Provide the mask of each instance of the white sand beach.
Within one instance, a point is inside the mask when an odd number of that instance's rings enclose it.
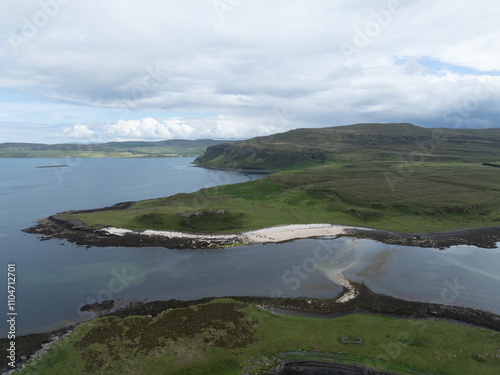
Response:
[[[287,225],[271,227],[242,233],[243,242],[250,244],[280,242],[297,239],[306,238],[320,237],[335,236],[345,234],[348,229],[361,229],[361,228],[338,225],[326,224],[298,224],[296,225]]]
[[[291,240],[307,238],[335,236],[346,234],[348,230],[361,229],[367,229],[357,227],[327,224],[298,224],[294,225],[287,225],[277,226],[256,230],[232,234],[197,234],[173,231],[164,231],[146,230],[141,232],[118,228],[108,227],[101,230],[101,231],[111,235],[122,236],[126,234],[132,234],[150,236],[160,236],[169,238],[173,238],[210,241],[224,241],[233,240],[238,243],[247,244],[258,244],[282,242]]]
[[[342,273],[338,273],[337,275],[337,279],[341,285],[347,289],[349,290],[341,296],[341,297],[336,300],[337,303],[344,303],[357,297],[358,293],[354,287],[349,281]]]

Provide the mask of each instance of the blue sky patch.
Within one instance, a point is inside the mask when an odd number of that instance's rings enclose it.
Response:
[[[442,76],[448,72],[460,75],[471,75],[478,76],[485,75],[496,76],[500,76],[500,71],[483,71],[475,69],[470,67],[452,64],[441,61],[435,58],[424,56],[414,60],[424,68],[425,68],[427,74]],[[407,57],[403,58],[398,57],[394,60],[396,66],[404,66],[413,59]]]

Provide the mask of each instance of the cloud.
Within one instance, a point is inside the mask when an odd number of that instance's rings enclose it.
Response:
[[[43,0],[39,2],[13,2],[0,16],[0,38],[4,45],[0,52],[0,88],[37,98],[35,114],[33,102],[21,101],[2,106],[2,118],[20,124],[39,118],[40,123],[60,124],[60,135],[79,139],[95,135],[101,122],[106,137],[151,139],[175,137],[196,137],[200,134],[241,138],[274,130],[268,124],[275,108],[285,108],[294,117],[279,125],[279,129],[347,124],[363,121],[404,121],[435,126],[446,125],[445,115],[457,105],[462,105],[474,92],[480,81],[489,78],[491,93],[464,119],[478,126],[498,126],[499,108],[494,103],[500,99],[500,26],[491,12],[498,5],[491,0],[439,2],[428,0],[403,1],[393,0],[362,1],[242,0],[135,1],[125,0],[119,2]],[[354,46],[355,50],[346,56],[344,45]]]
[[[265,121],[260,122],[256,119],[243,122],[239,119],[220,115],[216,117],[184,119],[180,118],[169,118],[161,121],[151,118],[136,120],[121,120],[116,123],[108,124],[80,124],[64,128],[63,132],[66,137],[77,138],[88,143],[99,143],[109,141],[163,140],[174,139],[199,139],[203,138],[222,139],[237,139],[269,134],[284,130],[284,126],[287,121],[288,114],[282,110],[276,108],[274,113]]]
[[[192,138],[194,132],[194,128],[178,119],[170,119],[160,122],[152,118],[147,118],[142,120],[138,120],[120,121],[116,124],[106,126],[105,130],[105,134],[118,139],[161,139],[184,138]]]
[[[72,127],[64,127],[63,129],[63,133],[68,136],[72,138],[91,138],[94,134],[95,133],[91,130],[85,125],[77,124],[79,125],[75,125]]]
[[[425,74],[429,72],[429,70],[426,66],[419,62],[417,58],[413,57],[413,58],[407,60],[404,64],[404,72],[410,75],[421,75]]]

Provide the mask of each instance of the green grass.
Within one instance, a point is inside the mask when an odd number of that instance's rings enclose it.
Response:
[[[398,164],[388,163],[374,163],[348,169],[342,164],[332,163],[304,169],[277,173],[260,180],[205,189],[191,194],[180,194],[165,198],[141,201],[127,210],[98,212],[72,215],[93,227],[111,226],[136,230],[148,229],[193,232],[237,232],[284,224],[311,223],[327,223],[352,225],[408,232],[441,231],[500,224],[500,172],[496,168],[470,163],[440,163],[424,164],[414,168],[413,173],[407,177],[399,177],[392,186],[387,180],[388,173],[398,176]],[[224,209],[229,212],[224,216],[211,215],[189,218],[181,218],[176,215],[180,212],[201,212],[209,209]]]
[[[98,150],[76,151],[50,150],[6,151],[0,151],[0,158],[134,158],[169,157],[192,156],[198,155],[204,151],[204,149],[176,149],[152,148],[150,149],[134,149],[125,151],[117,149],[117,150],[104,151]]]
[[[469,129],[435,129],[419,127],[409,124],[358,124],[357,125],[330,127],[314,129],[298,129],[265,137],[257,137],[249,140],[220,145],[209,146],[204,154],[195,160],[199,165],[223,169],[229,168],[276,170],[296,169],[330,162],[343,163],[354,163],[350,166],[356,167],[359,163],[379,161],[401,162],[401,160],[416,162],[423,155],[427,161],[460,162],[472,162],[476,163],[491,162],[499,159],[500,129],[473,130]]]
[[[432,319],[415,321],[381,316],[353,315],[332,319],[317,319],[274,315],[252,305],[246,305],[232,300],[224,299],[183,309],[167,311],[154,318],[140,316],[99,318],[79,325],[71,335],[52,347],[45,357],[34,367],[23,370],[20,374],[136,374],[141,373],[164,374],[238,374],[249,361],[261,362],[264,357],[291,360],[312,360],[364,365],[372,368],[399,373],[430,374],[497,374],[500,363],[500,334],[494,331],[457,325]],[[342,344],[342,336],[362,338],[363,344]]]
[[[280,134],[227,144],[209,146],[204,154],[196,160],[199,165],[221,168],[260,169],[279,169],[280,171],[261,180],[240,184],[204,189],[192,194],[179,194],[171,197],[140,202],[126,211],[110,211],[75,215],[79,219],[93,227],[112,226],[137,230],[147,229],[172,230],[200,233],[237,232],[284,224],[329,223],[360,226],[413,233],[480,227],[500,224],[500,169],[483,164],[494,164],[500,160],[500,129],[473,130],[420,128],[409,124],[359,124],[350,126],[316,129],[299,129]],[[178,212],[201,212],[210,209],[225,209],[229,213],[223,217],[212,215],[192,219],[178,218]]]
[[[207,146],[220,143],[220,141],[208,140],[172,140],[168,141],[144,142],[115,142],[96,144],[56,144],[52,145],[23,143],[4,143],[0,144],[0,158],[103,158],[108,157],[131,158],[179,157],[182,156],[197,156],[201,154],[205,151]]]

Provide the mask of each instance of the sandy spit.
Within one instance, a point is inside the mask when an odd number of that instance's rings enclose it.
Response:
[[[157,236],[169,238],[190,239],[188,240],[221,241],[234,240],[239,243],[246,244],[258,244],[282,242],[298,239],[320,237],[339,236],[337,235],[346,234],[348,230],[365,229],[356,227],[327,224],[297,224],[295,225],[285,225],[277,226],[234,234],[196,234],[172,231],[163,231],[147,230],[140,232],[124,229],[111,227],[103,228],[102,231],[110,235],[121,236],[128,234],[136,234],[147,236]]]
[[[337,278],[340,283],[344,288],[345,288],[349,290],[340,297],[335,301],[339,303],[344,303],[357,297],[358,293],[355,288],[350,282],[342,273],[338,273]]]

